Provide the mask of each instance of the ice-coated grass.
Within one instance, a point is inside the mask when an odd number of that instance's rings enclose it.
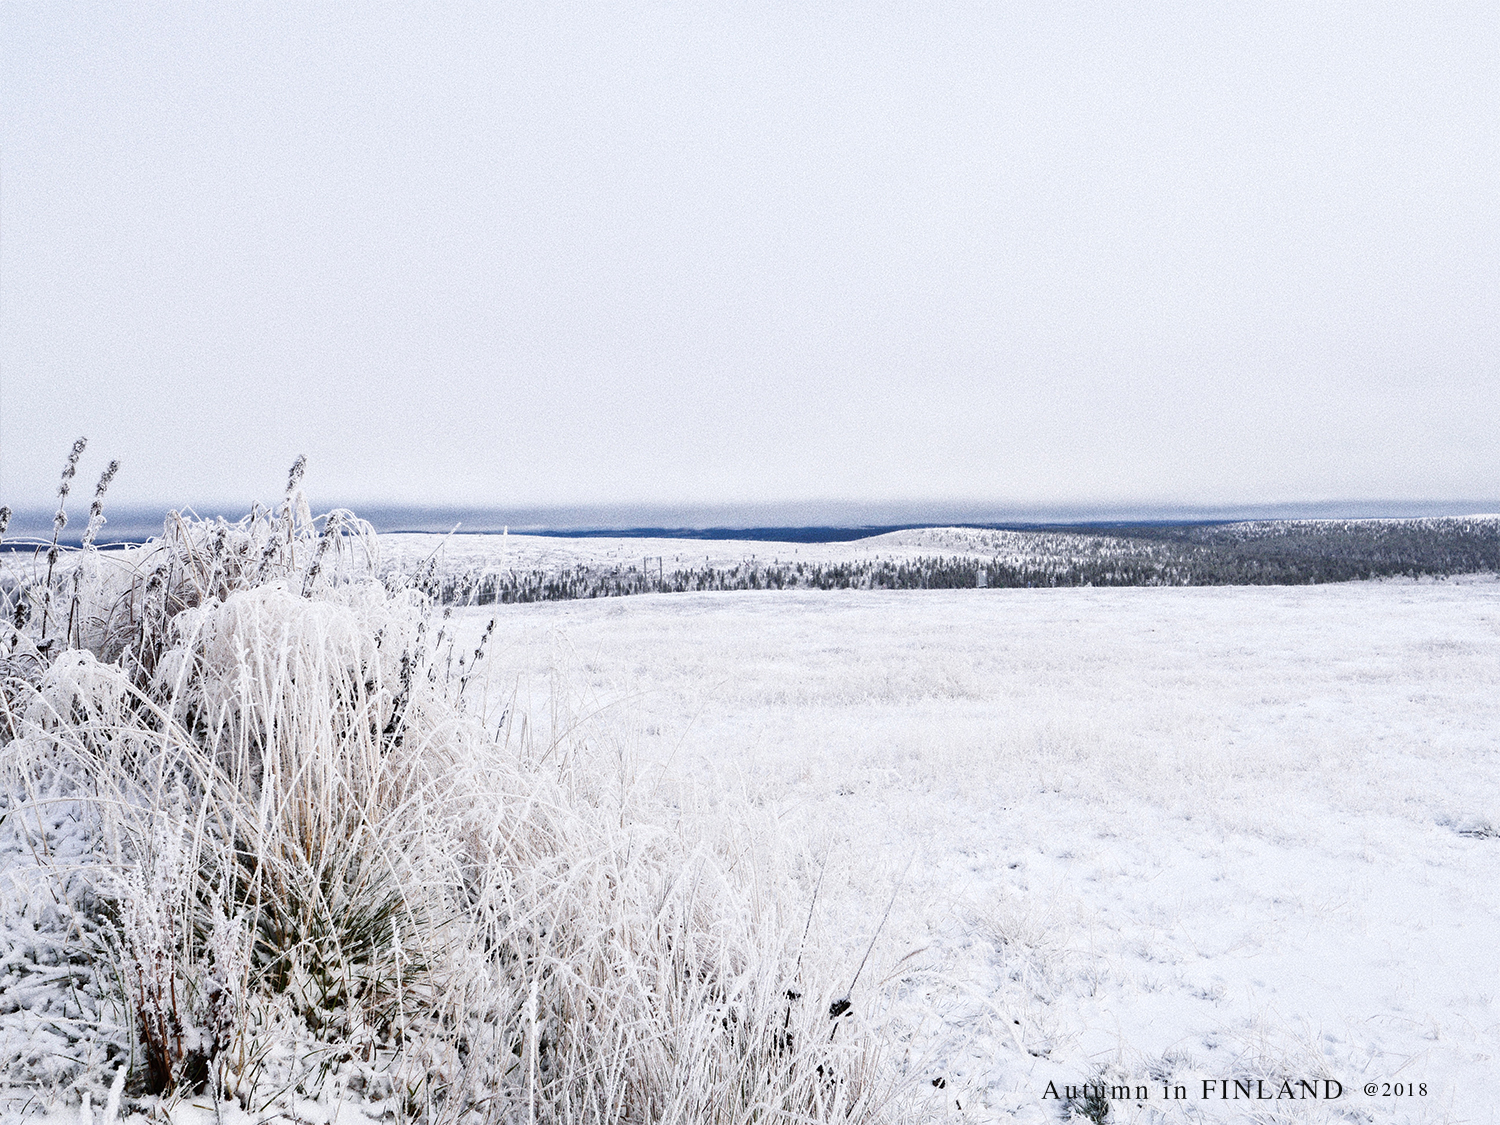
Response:
[[[5,881],[4,994],[13,1018],[0,1023],[8,1112],[50,1104],[170,1106],[198,1093],[259,1117],[352,1105],[397,1119],[575,1122],[881,1121],[894,1105],[870,1002],[829,1017],[850,982],[837,951],[804,941],[816,872],[755,808],[715,799],[709,810],[637,776],[617,743],[588,738],[587,724],[552,722],[545,737],[517,709],[487,716],[481,640],[456,645],[452,628],[414,588],[371,580],[373,538],[348,515],[313,521],[297,498],[295,472],[285,506],[230,526],[176,518],[161,541],[108,560],[86,550],[43,578],[12,584],[0,756],[0,878]],[[67,603],[72,624],[44,639],[32,611]]]

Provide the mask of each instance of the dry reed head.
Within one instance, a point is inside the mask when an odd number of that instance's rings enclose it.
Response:
[[[98,531],[106,521],[103,512],[103,499],[120,466],[118,460],[111,460],[99,479],[90,508],[89,520],[81,543],[85,549],[92,547]]]
[[[305,473],[307,459],[305,455],[299,454],[290,469],[285,494],[289,502],[292,498]]]
[[[55,529],[59,531],[66,526],[67,518],[64,508],[66,500],[71,490],[71,482],[76,473],[78,462],[87,445],[87,439],[80,437],[73,444],[61,475],[58,491],[59,508],[54,518]]]
[[[71,489],[71,482],[76,473],[77,464],[87,444],[87,439],[81,437],[74,442],[61,474],[58,490],[58,507],[53,519],[53,538],[47,557],[49,568],[55,566],[59,556],[58,538],[68,521],[65,505]]]

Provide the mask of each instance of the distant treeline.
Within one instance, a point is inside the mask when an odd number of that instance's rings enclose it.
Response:
[[[580,564],[566,570],[477,570],[447,575],[432,568],[419,581],[445,604],[493,604],[626,596],[639,593],[787,589],[878,589],[882,590],[1112,586],[1295,585],[1390,577],[1444,576],[1500,570],[1500,521],[1445,519],[1391,521],[1294,521],[1205,526],[1138,526],[1103,535],[1055,531],[1009,535],[996,555],[939,553],[916,558],[876,558],[834,562],[747,562],[725,567],[668,568],[648,562],[610,567]]]

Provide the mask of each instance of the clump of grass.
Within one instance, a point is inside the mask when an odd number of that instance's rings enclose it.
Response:
[[[126,1059],[135,1098],[208,1088],[257,1112],[285,1097],[331,1091],[385,1101],[405,1118],[581,1122],[877,1121],[889,1096],[876,1043],[847,1012],[832,966],[802,948],[803,919],[785,898],[786,874],[766,837],[747,842],[745,824],[669,822],[632,789],[610,785],[585,739],[536,752],[465,704],[464,693],[485,646],[454,670],[428,596],[403,581],[378,581],[374,533],[350,512],[312,518],[300,493],[300,458],[282,503],[232,524],[170,513],[161,538],[126,552],[79,551],[13,594],[29,605],[68,585],[75,604],[63,643],[44,647],[26,621],[11,627],[0,715],[0,764],[15,855],[62,914],[66,940],[112,982],[95,1010],[118,1034],[107,1059]]]

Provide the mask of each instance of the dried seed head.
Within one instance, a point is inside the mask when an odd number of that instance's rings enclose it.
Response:
[[[56,537],[67,524],[67,517],[64,506],[71,489],[71,481],[76,473],[78,461],[87,444],[87,439],[81,437],[74,442],[62,473],[58,491],[59,506],[54,518],[54,546]]]
[[[119,467],[119,460],[111,460],[99,480],[90,509],[89,521],[82,540],[84,548],[92,546],[99,528],[107,521],[103,514],[103,498]]]
[[[65,484],[70,481],[75,474],[78,461],[87,444],[87,438],[80,437],[73,444],[66,464],[62,474],[62,480]]]
[[[292,497],[305,472],[307,459],[305,455],[299,454],[290,469],[286,493],[288,500]]]
[[[100,501],[107,491],[108,487],[119,470],[120,464],[118,460],[111,460],[101,476],[95,490],[95,500]]]

